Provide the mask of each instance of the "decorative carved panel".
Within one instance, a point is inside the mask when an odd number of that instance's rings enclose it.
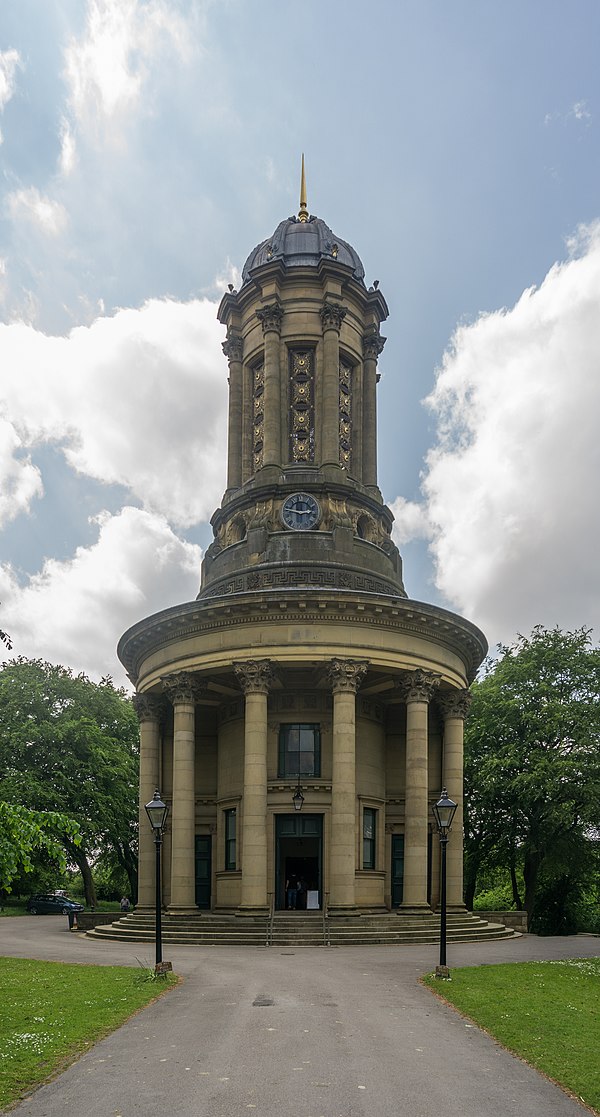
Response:
[[[353,370],[351,365],[344,360],[340,360],[339,369],[339,463],[347,469],[350,469],[352,464],[352,386]]]
[[[253,386],[253,417],[252,452],[253,466],[255,470],[261,468],[263,463],[264,433],[264,361],[252,368]]]
[[[289,387],[290,397],[289,420],[289,460],[294,463],[314,461],[314,350],[292,350],[289,354]]]

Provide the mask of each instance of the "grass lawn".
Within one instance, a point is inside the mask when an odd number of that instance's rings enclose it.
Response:
[[[428,986],[487,1031],[507,1048],[550,1077],[595,1110],[600,1111],[600,966],[600,958],[493,965],[451,970],[452,980],[447,982],[430,975],[423,979]]]
[[[90,966],[7,958],[0,958],[0,982],[2,990],[2,1012],[0,1016],[0,1110],[15,1101],[74,1059],[93,1043],[119,1026],[138,1009],[146,1005],[177,981],[175,975],[151,981],[148,970],[120,967]]]

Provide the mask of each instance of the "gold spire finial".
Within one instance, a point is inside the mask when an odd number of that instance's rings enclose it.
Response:
[[[307,207],[306,186],[304,156],[304,152],[302,155],[301,173],[300,206],[298,217],[299,221],[304,222],[308,221],[309,215]]]

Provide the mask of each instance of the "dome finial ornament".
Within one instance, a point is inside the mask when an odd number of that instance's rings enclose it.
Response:
[[[306,183],[305,174],[304,153],[302,154],[301,175],[300,202],[300,207],[298,215],[298,220],[301,222],[307,222],[309,217],[307,206]]]

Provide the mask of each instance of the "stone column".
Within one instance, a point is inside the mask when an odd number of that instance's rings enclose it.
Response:
[[[356,822],[356,734],[355,730],[356,712],[356,693],[367,671],[367,663],[350,660],[333,659],[329,666],[328,675],[333,694],[333,743],[331,819],[331,846],[329,858],[330,871],[329,888],[330,897],[329,906],[332,913],[356,914],[355,893],[355,880],[357,841]]]
[[[377,330],[372,330],[363,338],[363,354],[364,358],[363,373],[363,394],[362,481],[365,486],[377,487],[377,410],[376,395],[377,373],[377,360],[384,347],[386,339],[382,337]]]
[[[430,910],[427,901],[427,859],[429,811],[428,806],[428,713],[429,703],[440,680],[434,673],[418,669],[408,675],[401,686],[407,710],[406,739],[404,875],[402,911],[423,912]]]
[[[449,910],[464,910],[463,881],[463,749],[464,721],[467,716],[471,701],[471,694],[467,689],[448,692],[438,697],[444,718],[442,786],[446,787],[449,797],[458,803],[447,845],[447,906]]]
[[[262,325],[264,340],[264,432],[263,465],[276,464],[281,463],[281,390],[280,345],[281,324],[284,312],[278,301],[257,310],[257,316]]]
[[[229,366],[229,401],[228,446],[227,489],[239,488],[242,483],[242,437],[243,391],[242,370],[243,340],[239,334],[229,331],[227,338],[222,345],[223,351],[228,360]]]
[[[323,369],[321,439],[321,463],[340,463],[339,374],[339,336],[342,322],[347,313],[346,309],[335,303],[324,301],[320,310],[323,332],[323,348],[324,352]]]
[[[266,659],[234,664],[234,670],[245,696],[244,781],[243,796],[241,865],[242,869],[241,898],[239,914],[245,915],[268,913],[267,865],[267,715],[268,693],[274,678],[272,663]]]
[[[183,913],[197,910],[195,902],[195,705],[207,686],[191,673],[182,671],[170,674],[161,680],[174,709],[173,766],[173,792],[171,834],[171,891],[169,908],[170,912]]]
[[[150,802],[157,787],[162,791],[160,787],[160,724],[164,709],[164,702],[160,696],[149,694],[135,694],[133,701],[140,725],[139,823],[138,884],[137,908],[153,911],[155,906],[155,850],[152,830],[145,809],[145,804]]]

